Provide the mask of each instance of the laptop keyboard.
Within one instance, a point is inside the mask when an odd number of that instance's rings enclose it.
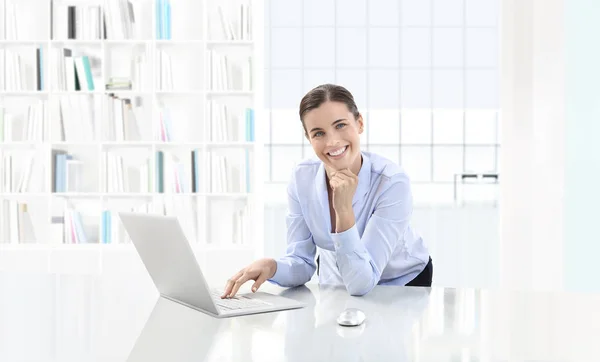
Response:
[[[215,303],[220,309],[229,310],[243,309],[250,308],[263,307],[273,305],[270,303],[266,302],[259,299],[251,298],[241,295],[236,296],[232,298],[225,299],[221,299],[222,292],[214,290],[211,293],[211,294]]]

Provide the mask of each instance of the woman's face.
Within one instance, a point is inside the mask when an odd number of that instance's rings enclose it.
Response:
[[[363,131],[363,121],[361,116],[357,121],[344,103],[338,102],[327,101],[320,106],[306,113],[304,117],[304,123],[307,138],[310,142],[316,155],[323,161],[325,165],[334,170],[339,170],[347,168],[356,172],[354,165],[358,165],[360,170],[360,135]]]

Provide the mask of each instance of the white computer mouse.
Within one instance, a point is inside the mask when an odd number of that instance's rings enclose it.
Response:
[[[363,311],[355,308],[348,308],[343,311],[337,318],[337,323],[343,326],[359,326],[364,322],[366,317]]]

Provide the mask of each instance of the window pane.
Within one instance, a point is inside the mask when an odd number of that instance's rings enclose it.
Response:
[[[434,148],[433,155],[433,168],[434,172],[433,177],[434,181],[453,182],[455,174],[463,173],[463,150],[462,146],[439,146]]]
[[[401,83],[401,102],[402,108],[414,108],[419,109],[426,108],[430,108],[432,104],[432,100],[431,77],[432,75],[430,70],[402,70]]]
[[[359,109],[359,112],[363,113],[366,112],[367,88],[367,75],[366,70],[344,70],[338,69],[336,76],[336,84],[343,86],[352,94]]]
[[[431,148],[428,146],[418,146],[414,147],[408,146],[401,148],[401,164],[411,180],[415,182],[427,182],[431,181]]]
[[[402,0],[401,22],[402,26],[406,27],[415,26],[431,26],[431,0]]]
[[[465,162],[465,172],[472,173],[492,173],[496,171],[496,161],[495,157],[496,153],[495,147],[470,146],[466,147]]]
[[[305,69],[304,72],[303,93],[306,93],[317,86],[326,83],[335,83],[335,73],[333,68],[328,69]],[[298,104],[300,103],[300,99],[298,99]]]
[[[271,167],[273,177],[272,182],[288,182],[295,165],[302,159],[302,146],[272,146],[272,163]]]
[[[402,34],[401,43],[402,49],[401,53],[402,61],[401,65],[404,67],[430,67],[432,62],[431,41],[431,29],[403,29]]]
[[[368,1],[369,11],[369,24],[372,26],[399,26],[399,18],[400,12],[399,5],[400,5],[398,0],[378,0],[376,1]],[[341,7],[345,5],[340,4]]]
[[[334,28],[304,28],[304,47],[303,51],[304,61],[304,67],[333,67],[335,64],[335,35]],[[289,47],[299,47],[299,43],[290,43]]]
[[[362,26],[366,26],[366,0],[342,0],[337,0],[336,10],[337,10],[336,22],[338,27]],[[284,3],[286,1],[281,1]]]
[[[500,11],[499,0],[466,0],[465,7],[466,5],[466,25],[470,27],[477,26],[487,26],[494,27],[498,25]]]
[[[455,29],[443,28],[441,29],[434,29],[433,37],[434,41],[433,59],[434,63],[434,67],[463,67],[463,29],[461,28]]]
[[[434,144],[463,144],[463,111],[444,110],[446,111],[433,111],[433,139]]]
[[[286,109],[284,108],[292,109],[296,108],[304,94],[302,92],[302,74],[301,70],[271,70],[271,105],[273,109]]]
[[[463,80],[464,75],[462,70],[434,70],[433,76],[434,80],[433,96],[434,108],[447,108],[460,109],[464,108],[464,78]]]
[[[369,144],[400,144],[399,111],[395,110],[372,110],[369,114],[369,119],[365,121],[370,123],[369,132]]]
[[[294,144],[301,145],[303,134],[303,129],[296,110],[286,109],[284,110],[272,110],[271,129],[272,129],[271,136],[273,144]]]
[[[334,26],[335,12],[335,0],[304,0],[304,16],[303,20],[305,26]]]
[[[399,30],[392,28],[373,28],[369,30],[368,64],[372,67],[397,67],[399,63],[399,51],[400,47],[399,36]]]
[[[302,28],[271,28],[271,42],[270,46],[271,52],[271,63],[272,67],[300,67],[302,62],[302,48],[298,45],[302,43]]]
[[[499,102],[498,75],[497,70],[468,70],[466,76],[466,102],[467,108],[490,108],[497,109]]]
[[[434,16],[434,26],[463,26],[463,0],[433,0]]]
[[[400,164],[399,159],[399,151],[400,147],[398,146],[369,146],[369,151],[384,157],[397,164]]]
[[[337,51],[336,58],[337,67],[362,67],[366,66],[367,52],[366,50],[367,36],[366,28],[337,28],[336,51]]]
[[[467,110],[466,113],[465,136],[465,144],[483,144],[492,145],[498,143],[497,113],[496,111],[486,110]]]
[[[302,19],[299,15],[302,11],[302,0],[280,1],[274,0],[270,2],[271,8],[271,23],[273,27],[288,26],[302,26]]]
[[[466,29],[466,67],[496,67],[498,64],[498,29]]]
[[[432,142],[431,115],[431,111],[427,110],[421,111],[404,110],[401,114],[401,128],[400,132],[401,138],[401,142],[403,145],[410,144],[429,144]]]
[[[399,84],[397,80],[399,79],[399,70],[369,70],[369,106],[375,109],[395,109],[399,108]]]

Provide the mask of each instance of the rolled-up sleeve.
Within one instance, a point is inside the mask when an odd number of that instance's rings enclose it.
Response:
[[[292,287],[304,284],[310,280],[316,270],[316,265],[315,261],[316,249],[312,234],[309,229],[304,218],[299,201],[295,180],[293,178],[288,185],[288,212],[286,216],[287,234],[287,244],[286,255],[276,260],[277,268],[275,275],[269,281],[280,286],[287,287]]]
[[[409,181],[405,176],[393,181],[388,189],[381,194],[374,211],[368,221],[361,238],[355,225],[344,232],[331,234],[334,244],[339,269],[348,292],[352,295],[363,295],[369,292],[379,281],[382,273],[389,261],[393,252],[403,240],[403,235],[409,224],[412,211],[412,199]]]

